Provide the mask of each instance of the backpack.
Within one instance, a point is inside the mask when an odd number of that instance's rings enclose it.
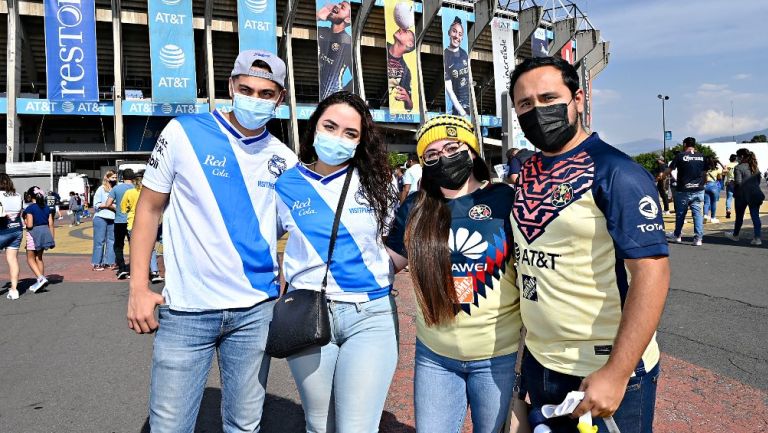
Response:
[[[536,153],[536,152],[533,151],[528,149],[522,149],[513,157],[519,160],[521,164],[522,165]]]

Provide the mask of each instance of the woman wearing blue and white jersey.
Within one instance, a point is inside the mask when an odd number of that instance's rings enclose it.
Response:
[[[518,254],[513,242],[511,212],[515,191],[506,184],[491,184],[489,170],[480,155],[480,147],[471,124],[460,116],[442,115],[431,119],[422,126],[417,135],[417,152],[423,171],[419,192],[409,197],[398,211],[386,244],[397,269],[409,266],[417,301],[417,317],[414,384],[416,431],[420,433],[461,432],[468,405],[471,410],[473,433],[497,433],[501,428],[508,414],[515,378],[515,364],[521,326],[519,291],[515,283],[514,255]]]
[[[396,198],[391,186],[391,177],[386,150],[363,99],[348,92],[337,92],[322,101],[311,117],[300,147],[300,164],[288,170],[277,180],[278,214],[284,229],[290,233],[284,252],[283,267],[288,290],[301,289],[320,290],[326,267],[329,243],[336,209],[348,170],[353,171],[343,208],[328,277],[327,295],[331,322],[331,342],[325,346],[311,348],[287,358],[301,396],[308,432],[343,432],[364,433],[377,431],[389,386],[396,367],[398,350],[396,305],[391,295],[393,276],[390,259],[383,243]]]

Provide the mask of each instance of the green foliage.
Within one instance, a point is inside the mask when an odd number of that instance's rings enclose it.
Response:
[[[407,161],[408,155],[404,153],[388,152],[388,160],[390,168],[395,168],[404,165]]]
[[[743,143],[761,143],[768,142],[768,136],[767,138],[765,134],[761,134],[759,135],[755,135],[751,140],[747,141],[743,141]]]
[[[636,162],[642,166],[651,173],[656,169],[657,165],[657,159],[660,155],[657,153],[651,152],[649,153],[645,153],[637,155],[633,158]]]

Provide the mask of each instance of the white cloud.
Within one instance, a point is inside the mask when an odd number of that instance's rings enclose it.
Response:
[[[607,89],[593,88],[592,91],[593,105],[603,105],[618,101],[621,99],[621,94],[617,91],[611,89]]]
[[[751,116],[737,116],[731,117],[730,113],[710,109],[695,114],[687,123],[687,127],[691,130],[700,135],[717,135],[736,134],[764,127],[768,122],[768,118],[762,119]]]
[[[752,74],[744,73],[740,73],[733,76],[734,81],[735,80],[744,80],[748,79],[752,77]]]

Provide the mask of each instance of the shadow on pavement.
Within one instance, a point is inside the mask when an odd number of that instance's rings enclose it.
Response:
[[[301,406],[290,400],[267,393],[261,425],[261,433],[303,433],[305,429],[304,416]],[[220,410],[221,400],[221,389],[208,387],[204,391],[195,430],[196,433],[222,433],[222,423]],[[380,427],[381,433],[415,433],[415,427],[400,423],[394,414],[385,410],[382,416]],[[140,433],[150,433],[149,419],[147,417]]]

